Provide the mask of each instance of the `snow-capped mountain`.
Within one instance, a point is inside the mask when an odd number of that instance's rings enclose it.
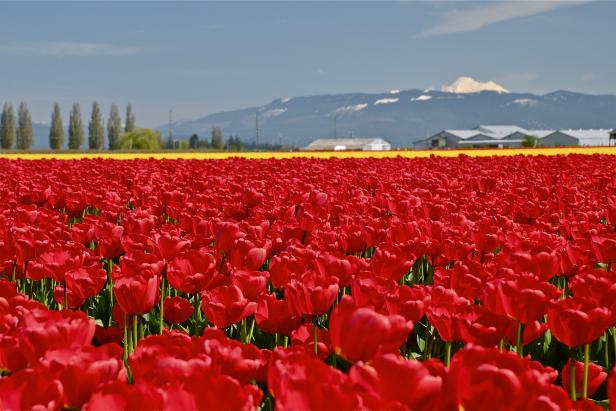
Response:
[[[482,82],[478,81],[471,77],[465,76],[461,76],[451,84],[442,86],[441,90],[445,92],[454,93],[476,93],[484,91],[493,91],[499,93],[509,93],[509,91],[502,86],[492,81]]]
[[[564,91],[558,91],[542,95],[511,92],[493,82],[483,83],[458,79],[444,91],[429,89],[395,90],[372,94],[364,93],[332,94],[278,99],[262,106],[211,114],[195,120],[178,121],[173,125],[174,135],[186,138],[196,132],[201,138],[209,136],[213,126],[221,127],[225,135],[238,135],[245,141],[254,141],[256,117],[259,116],[259,138],[261,142],[291,144],[303,147],[316,138],[347,137],[351,135],[358,137],[376,136],[385,138],[397,147],[411,146],[413,142],[444,129],[458,129],[471,128],[481,124],[514,124],[530,129],[585,128],[616,128],[616,95],[593,95]],[[166,137],[168,125],[158,128]]]

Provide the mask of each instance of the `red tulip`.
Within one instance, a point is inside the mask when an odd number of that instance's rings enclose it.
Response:
[[[360,399],[348,377],[342,372],[327,365],[302,349],[294,350],[287,350],[275,349],[268,371],[267,382],[268,389],[276,403],[276,408],[283,409],[291,409],[299,411],[320,410],[330,409],[335,410],[347,410],[360,408]]]
[[[193,294],[199,293],[211,287],[216,285],[217,278],[216,261],[213,255],[203,250],[188,250],[176,256],[170,263],[167,272],[167,277],[171,285],[178,290],[186,293]]]
[[[426,364],[418,361],[408,360],[396,354],[384,354],[376,357],[366,364],[360,362],[352,366],[349,373],[350,380],[357,386],[366,406],[371,409],[396,409],[429,410],[439,409],[439,401],[448,394],[442,392],[443,376],[433,372]],[[443,368],[442,373],[446,374]]]
[[[169,233],[154,233],[150,239],[148,239],[148,246],[153,253],[163,260],[170,261],[177,255],[186,249],[190,246],[190,241],[187,240]]]
[[[607,378],[607,373],[603,371],[602,367],[593,363],[589,364],[588,376],[587,395],[590,397],[595,393]],[[577,394],[581,397],[583,385],[583,381],[584,363],[579,361],[574,361],[575,371],[575,387]],[[571,359],[566,363],[561,370],[561,384],[566,391],[570,391],[571,365]]]
[[[255,314],[256,324],[264,331],[270,333],[279,333],[289,337],[292,331],[298,328],[301,323],[301,318],[291,314],[287,302],[283,300],[278,300],[274,294],[262,294],[259,300]]]
[[[91,394],[101,385],[116,380],[125,374],[124,366],[122,360],[122,348],[116,344],[109,344],[98,347],[82,347],[78,350],[72,349],[60,349],[46,352],[40,363],[42,368],[46,370],[46,374],[63,382],[65,403],[68,407],[79,408],[89,399]]]
[[[255,312],[257,307],[256,302],[251,302],[243,296],[242,292],[239,287],[233,285],[229,286],[221,286],[209,291],[202,292],[202,299],[203,303],[202,307],[207,319],[220,328],[225,328],[242,320]]]
[[[495,280],[486,284],[483,301],[488,308],[498,314],[510,317],[524,324],[529,324],[539,319],[546,313],[547,307],[549,302],[559,297],[562,292],[555,287],[548,283],[540,281],[530,276],[519,276],[511,280]]]
[[[377,313],[368,307],[356,307],[351,297],[345,296],[333,310],[330,319],[330,339],[335,352],[351,361],[368,361],[378,352],[389,352],[397,350],[405,341],[408,335],[412,331],[413,323],[405,320],[403,316],[395,315],[388,316]]]
[[[297,316],[310,315],[321,315],[326,313],[333,304],[338,293],[338,286],[336,278],[326,277],[319,277],[312,273],[306,273],[298,280],[294,279],[290,281],[285,290],[286,292],[285,296],[291,312]]]
[[[231,273],[231,277],[232,283],[240,288],[245,297],[252,301],[256,301],[265,290],[267,286],[267,272],[244,270],[238,270]]]
[[[62,396],[63,390],[62,384],[57,380],[51,379],[39,370],[26,370],[18,371],[7,377],[0,378],[0,409],[7,410],[58,410],[62,409],[64,405]]]
[[[571,298],[566,298],[557,302],[553,302],[548,309],[547,323],[553,336],[566,345],[570,347],[575,347],[591,343],[604,333],[607,328],[612,325],[612,314],[607,308],[599,306],[591,300]]]
[[[163,393],[158,389],[146,383],[127,384],[127,382],[115,381],[101,387],[93,393],[89,400],[82,408],[85,411],[98,411],[121,410],[152,410],[160,408],[164,401]]]
[[[158,294],[160,286],[160,277],[156,276],[147,276],[146,272],[144,275],[132,276],[123,276],[115,280],[113,286],[113,291],[117,302],[123,312],[129,315],[142,314],[150,312],[154,306],[158,301]]]
[[[314,354],[314,336],[315,326],[311,323],[307,323],[302,325],[291,333],[291,344],[294,346],[301,346],[309,352]],[[317,349],[316,353],[317,357],[324,360],[328,357],[331,349],[329,332],[325,329],[317,327]]]
[[[101,223],[95,227],[95,236],[97,244],[97,249],[100,256],[107,259],[110,259],[118,257],[124,252],[121,242],[121,238],[124,231],[124,227],[109,223]]]
[[[164,311],[164,319],[169,323],[174,324],[178,324],[182,323],[188,319],[194,312],[194,308],[188,300],[178,296],[173,297],[169,297],[165,298],[164,303],[165,310]]]

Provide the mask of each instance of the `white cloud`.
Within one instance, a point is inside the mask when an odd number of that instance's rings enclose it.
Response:
[[[492,24],[535,15],[559,8],[565,6],[578,4],[581,2],[565,1],[524,1],[519,0],[515,1],[493,3],[464,8],[460,8],[443,12],[439,14],[439,21],[431,27],[415,35],[415,38],[422,38],[438,36],[457,33],[475,31]]]
[[[100,43],[74,42],[23,42],[0,45],[0,54],[11,54],[58,57],[78,57],[101,56],[119,56],[136,54],[145,51],[142,47],[127,45]]]

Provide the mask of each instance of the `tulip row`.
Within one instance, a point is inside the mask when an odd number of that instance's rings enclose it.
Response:
[[[152,160],[0,161],[0,394],[0,409],[324,409],[601,409],[616,401],[616,355],[616,210],[615,162],[610,156],[496,157],[492,158],[227,160],[221,161]]]

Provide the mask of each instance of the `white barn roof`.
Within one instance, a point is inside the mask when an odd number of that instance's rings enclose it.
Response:
[[[558,130],[562,133],[578,139],[578,144],[581,146],[605,146],[609,145],[610,130],[604,129],[580,129],[576,130],[571,129],[567,130]]]
[[[348,138],[346,139],[319,139],[315,140],[308,145],[304,150],[316,150],[320,151],[339,150],[362,150],[367,146],[381,146],[386,147],[380,149],[390,149],[391,145],[389,142],[381,138]]]

